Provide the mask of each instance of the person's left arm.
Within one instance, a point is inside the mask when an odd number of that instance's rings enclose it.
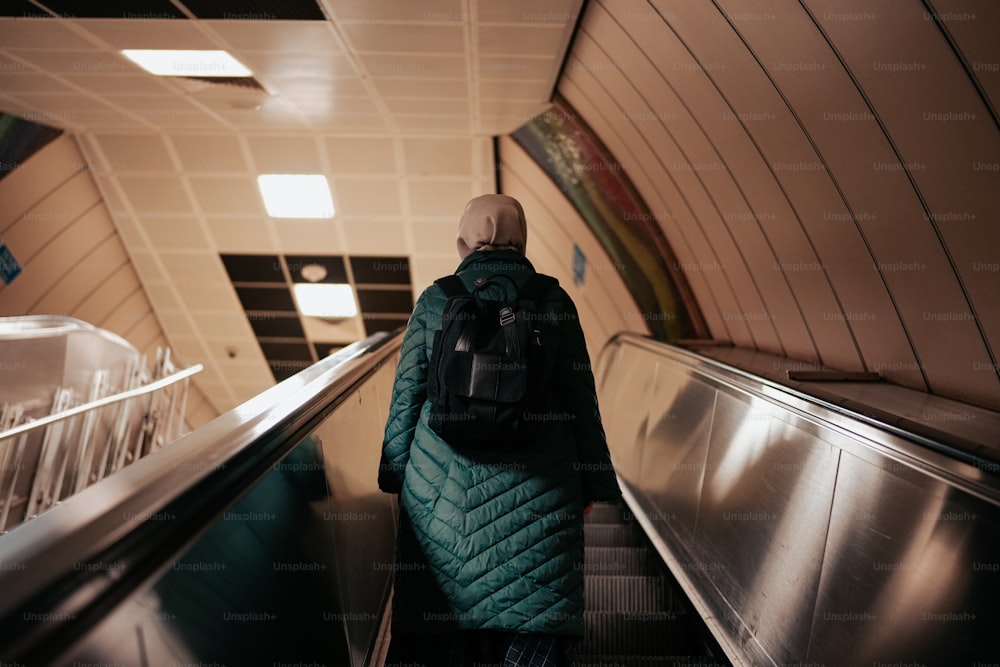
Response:
[[[580,472],[585,505],[594,501],[612,501],[622,495],[612,463],[599,409],[594,378],[584,335],[576,308],[569,296],[562,292],[562,299],[556,303],[560,335],[559,343],[560,347],[555,369],[555,386],[561,397],[565,408],[570,414],[577,453],[577,465]]]

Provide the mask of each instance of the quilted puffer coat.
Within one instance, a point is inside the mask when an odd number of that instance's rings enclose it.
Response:
[[[456,451],[428,427],[427,379],[434,333],[439,328],[447,299],[442,289],[433,284],[419,296],[403,341],[384,438],[378,485],[383,491],[400,494],[401,516],[397,545],[393,615],[393,634],[449,632],[461,629],[484,629],[579,636],[583,634],[583,507],[592,501],[612,501],[620,495],[599,415],[593,375],[574,303],[560,287],[552,289],[546,301],[546,315],[559,325],[558,357],[545,414],[550,415],[536,444],[528,448],[472,456]],[[469,288],[477,278],[499,273],[509,276],[520,288],[535,269],[519,251],[496,250],[469,254],[455,272]],[[496,300],[502,288],[514,299],[514,286],[499,285],[487,287],[484,297]]]

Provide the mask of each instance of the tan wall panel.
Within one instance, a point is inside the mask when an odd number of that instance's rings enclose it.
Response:
[[[726,2],[721,5],[734,19],[733,23],[779,87],[818,153],[813,159],[826,167],[820,172],[807,172],[816,175],[815,186],[803,181],[800,188],[789,188],[802,214],[802,224],[813,241],[822,264],[835,289],[841,308],[826,315],[847,323],[862,355],[862,370],[874,370],[898,383],[917,388],[927,388],[884,277],[874,268],[880,260],[886,266],[914,259],[905,252],[908,240],[900,238],[889,221],[919,214],[919,202],[899,172],[872,171],[872,164],[891,159],[886,140],[853,83],[806,12],[796,3],[788,1],[776,4]],[[928,282],[950,281],[950,275],[923,273],[906,285],[905,274],[897,275],[898,289],[909,290],[914,297],[936,287]],[[771,22],[743,19],[766,15],[775,17]],[[779,41],[772,38],[776,27],[788,37]],[[915,235],[925,231],[911,227]],[[918,305],[919,297],[907,300]]]
[[[118,302],[118,307],[111,311],[106,318],[94,324],[112,331],[119,332],[124,336],[145,318],[152,315],[148,300],[141,287],[137,285],[124,299]]]
[[[74,139],[70,135],[63,134],[27,160],[23,165],[6,176],[0,183],[0,190],[3,194],[2,207],[3,216],[0,220],[0,229],[6,234],[7,229],[25,213],[85,166]],[[37,174],[44,171],[46,178],[38,179]]]
[[[995,262],[1000,236],[995,217],[1000,207],[1000,189],[996,188],[997,172],[976,165],[1000,164],[1000,134],[969,77],[935,22],[926,18],[922,4],[904,3],[887,12],[870,12],[869,19],[850,22],[831,19],[839,12],[863,13],[868,6],[857,1],[832,3],[827,0],[815,0],[805,3],[859,85],[892,143],[896,156],[889,162],[919,195],[919,215],[893,221],[897,242],[915,244],[921,233],[924,238],[913,254],[935,256],[934,261],[917,260],[921,268],[905,278],[926,271],[927,297],[906,301],[914,307],[904,319],[932,391],[974,401],[989,396],[989,405],[1000,406],[1000,377],[996,360],[1000,350],[1000,272],[977,269]]]
[[[118,237],[114,235],[106,238],[90,253],[77,260],[61,280],[57,284],[59,289],[52,288],[39,299],[30,311],[34,314],[54,314],[67,315],[84,299],[93,292],[100,290],[103,283],[112,275],[128,263],[129,259]]]
[[[7,242],[12,246],[16,244],[24,261],[28,261],[43,249],[43,245],[74,224],[80,217],[92,212],[100,201],[100,196],[95,187],[93,180],[88,171],[79,171],[41,199],[12,224],[4,236]]]
[[[2,292],[5,312],[12,314],[27,314],[33,311],[36,304],[49,290],[56,289],[78,259],[86,256],[106,239],[115,233],[108,217],[98,215],[85,215],[45,243],[42,248],[30,261],[25,260],[23,273]],[[15,257],[21,258],[19,248],[12,244],[11,249]]]
[[[589,4],[558,88],[613,153],[653,209],[665,212],[660,224],[689,276],[689,282],[716,338],[848,370],[875,370],[894,382],[991,407],[1000,407],[997,334],[1000,330],[1000,229],[994,218],[1000,207],[1000,189],[993,185],[1000,167],[1000,133],[975,84],[990,79],[989,61],[998,61],[994,35],[983,18],[929,17],[919,2],[879,4],[877,12],[861,1],[725,0],[701,4],[678,0],[597,0]],[[746,334],[720,315],[749,310],[750,303],[769,316],[765,323],[742,322]],[[886,74],[875,63],[907,60],[928,63],[927,70]],[[723,276],[710,276],[696,267],[721,264]],[[974,11],[945,1],[938,12]]]
[[[715,256],[710,246],[705,246],[705,239],[699,228],[689,239],[686,235],[681,221],[688,213],[677,208],[672,195],[680,196],[670,182],[657,182],[636,165],[635,158],[625,147],[598,110],[599,92],[592,93],[580,85],[594,84],[593,79],[581,81],[578,75],[562,80],[560,92],[601,138],[643,198],[672,248],[679,264],[693,267],[694,257],[698,256],[692,247],[701,245],[707,255]],[[716,271],[688,271],[688,280],[710,329],[716,339],[753,341],[745,320],[726,320],[721,316],[727,305],[736,311],[739,306],[724,274],[716,268],[721,266],[718,261],[704,264]]]
[[[765,243],[758,246],[756,233],[740,239],[760,289],[766,297],[789,356],[854,368],[861,362],[843,321],[824,319],[824,314],[839,311],[831,288],[813,247],[800,222],[799,202],[789,194],[798,180],[817,178],[816,170],[794,168],[799,164],[811,165],[817,162],[794,121],[764,73],[714,5],[707,3],[664,2],[657,5],[672,16],[671,23],[693,59],[691,64],[704,63],[695,73],[709,79],[718,99],[711,110],[692,107],[694,113],[732,127],[733,143],[715,142],[754,211],[771,213],[757,221]],[[741,225],[733,229],[751,229],[753,225]]]
[[[697,220],[704,220],[721,227],[721,217],[701,182],[702,176],[697,169],[669,169],[672,164],[697,164],[699,160],[686,155],[673,137],[684,132],[672,129],[677,113],[670,111],[669,89],[664,86],[650,63],[612,20],[589,21],[578,36],[571,67],[564,78],[562,92],[586,108],[590,119],[597,119],[607,129],[602,134],[643,197],[685,271],[713,336],[718,339],[741,340],[748,344],[755,340],[764,348],[778,348],[780,344],[770,322],[724,319],[721,312],[763,310],[759,303],[739,304],[732,283],[752,279],[731,234],[707,235]],[[610,58],[619,68],[591,67]],[[595,6],[594,16],[600,16],[599,6]]]
[[[151,343],[161,337],[161,328],[153,313],[151,311],[142,319],[128,332],[129,340],[141,351],[145,351],[149,348]],[[152,355],[147,354],[147,359],[152,363],[155,359],[155,348]]]
[[[129,294],[133,292],[138,281],[138,276],[130,264],[113,273],[106,282],[102,284],[101,289],[86,296],[71,312],[71,316],[92,323],[100,322],[106,320],[110,315]]]
[[[711,79],[716,71],[731,65],[692,54],[683,40],[663,23],[659,31],[645,32],[640,44],[644,51],[648,49],[662,76],[671,85],[712,143],[719,157],[703,168],[707,173],[728,171],[737,188],[730,186],[727,179],[713,178],[712,196],[717,199],[724,216],[751,213],[750,218],[727,220],[727,226],[750,269],[753,281],[734,281],[742,302],[750,302],[755,298],[764,304],[763,311],[743,311],[729,315],[763,319],[773,323],[781,343],[778,353],[812,361],[821,357],[789,281],[781,273],[774,271],[774,264],[788,262],[792,254],[779,241],[780,229],[796,218],[748,130],[736,116],[730,104]],[[673,20],[678,20],[671,8],[663,9]]]
[[[537,268],[557,278],[576,305],[590,356],[594,358],[614,331],[608,327],[610,318],[615,318],[616,310],[599,310],[574,286],[570,272],[565,270],[561,249],[566,248],[563,232],[550,222],[552,218],[545,204],[519,176],[513,169],[503,176],[503,191],[521,201],[528,219],[543,221],[544,232],[541,225],[535,225],[533,238],[527,252],[528,257]]]
[[[722,305],[722,317],[734,331],[739,324],[746,327],[752,338],[734,335],[731,340],[738,345],[747,345],[781,354],[796,354],[801,358],[814,358],[816,353],[788,286],[773,270],[775,257],[761,226],[777,215],[773,205],[755,209],[769,211],[758,220],[747,220],[747,210],[754,210],[730,177],[719,178],[733,160],[749,164],[748,169],[759,170],[759,160],[743,133],[733,131],[732,125],[724,120],[726,106],[701,70],[672,34],[655,30],[647,18],[649,9],[638,3],[607,3],[591,8],[596,24],[584,23],[588,32],[596,36],[617,34],[617,18],[610,13],[621,14],[625,25],[640,32],[635,39],[658,69],[655,79],[629,84],[644,91],[659,88],[672,88],[680,94],[683,104],[676,108],[656,109],[666,114],[681,117],[692,114],[702,126],[714,119],[733,135],[724,142],[728,153],[690,152],[679,150],[668,158],[664,175],[654,184],[657,189],[672,189],[673,183],[690,182],[692,175],[713,186],[710,191],[725,219],[727,214],[741,214],[740,222],[717,226],[718,217],[679,219],[691,228],[700,227],[709,247],[687,264],[694,267],[722,265],[721,271],[734,292],[735,303]],[[649,137],[647,151],[669,153],[670,146],[664,146],[654,137]],[[621,78],[636,77],[632,69],[621,68]],[[655,96],[659,99],[669,98],[673,93],[665,91]],[[622,117],[619,124],[625,127],[629,119]],[[678,197],[690,198],[686,189]],[[608,49],[617,48],[613,39]]]
[[[997,31],[1000,26],[1000,4],[992,0],[934,0],[933,6],[937,13],[937,18],[955,43],[972,75],[988,98],[993,109],[1000,109],[1000,55],[997,48]],[[925,11],[923,18],[930,20],[931,14]]]

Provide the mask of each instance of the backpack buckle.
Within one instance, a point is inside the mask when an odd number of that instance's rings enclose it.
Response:
[[[515,321],[515,315],[511,307],[505,306],[499,310],[500,320],[500,325],[505,326]]]

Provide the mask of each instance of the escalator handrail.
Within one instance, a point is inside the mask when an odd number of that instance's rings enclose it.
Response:
[[[852,441],[944,481],[950,485],[995,504],[1000,504],[1000,477],[997,462],[977,456],[945,441],[910,431],[872,416],[763,377],[685,348],[630,332],[620,332],[610,338],[599,353],[599,365],[603,367],[612,349],[624,344],[631,345],[672,361],[710,378],[793,412],[821,426],[846,435]]]
[[[8,658],[37,655],[48,644],[76,639],[114,606],[170,561],[263,476],[328,414],[399,350],[403,334],[382,332],[348,346],[73,497],[0,538],[0,652]]]

